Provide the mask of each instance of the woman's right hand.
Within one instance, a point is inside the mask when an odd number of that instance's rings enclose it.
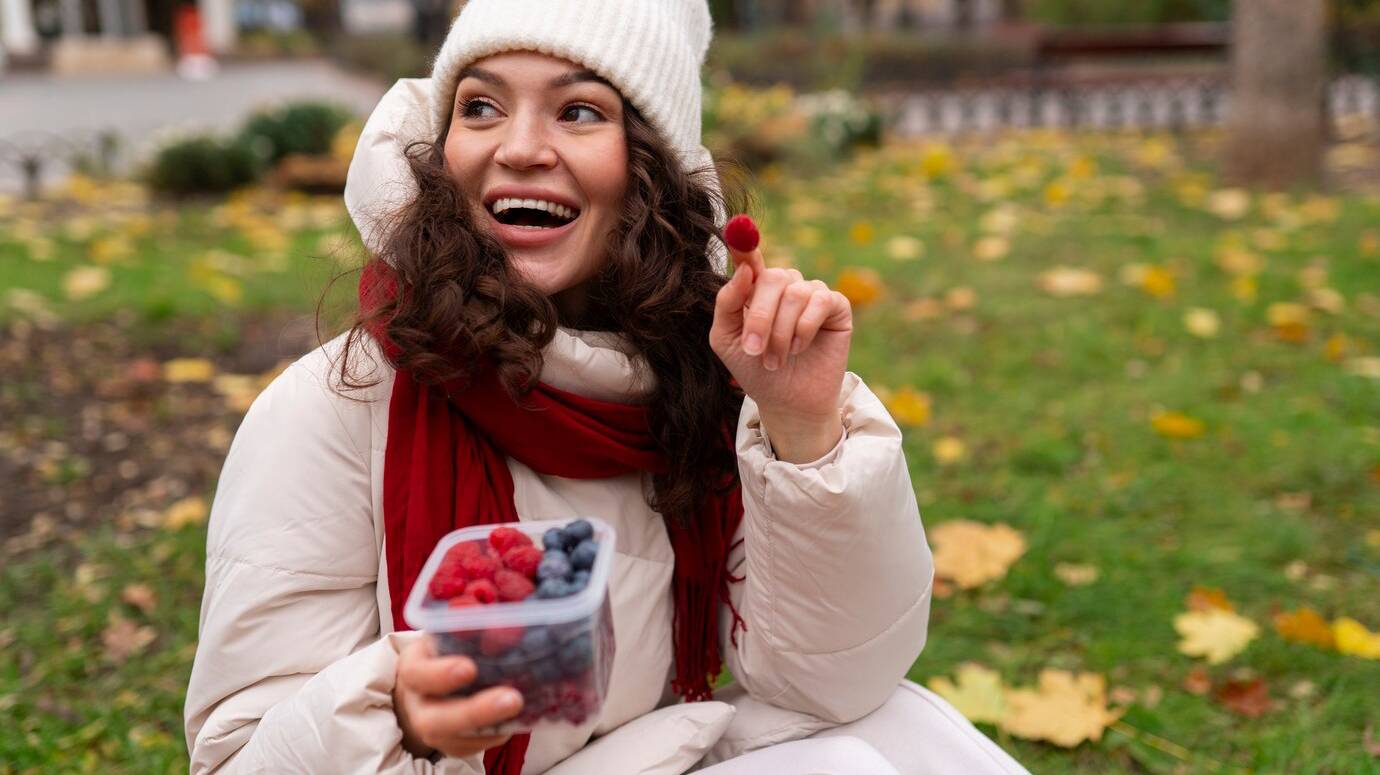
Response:
[[[477,674],[473,660],[463,656],[436,656],[432,637],[426,636],[417,639],[400,652],[393,695],[394,712],[403,735],[403,747],[412,754],[423,759],[438,750],[448,756],[465,757],[504,744],[510,736],[476,736],[476,730],[504,722],[517,716],[522,710],[522,694],[509,687],[494,687],[465,698],[451,698],[449,694],[471,683]]]

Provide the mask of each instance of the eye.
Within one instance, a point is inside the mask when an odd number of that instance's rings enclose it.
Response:
[[[566,108],[562,114],[562,118],[578,112],[583,111],[593,117],[588,121],[575,120],[576,123],[586,123],[602,121],[603,117],[596,109],[587,105],[579,104],[572,104]]]
[[[459,112],[462,117],[469,118],[484,118],[489,117],[476,112],[484,108],[489,108],[498,111],[491,103],[484,100],[476,98],[470,98],[461,102],[459,108]]]

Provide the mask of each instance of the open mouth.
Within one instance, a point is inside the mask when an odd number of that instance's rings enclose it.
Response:
[[[559,228],[568,224],[578,218],[580,211],[560,204],[538,200],[500,198],[488,206],[496,221],[506,225],[535,230]]]

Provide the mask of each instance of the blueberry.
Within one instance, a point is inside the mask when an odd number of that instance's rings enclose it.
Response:
[[[573,573],[570,583],[573,593],[577,593],[585,589],[588,584],[590,577],[590,572],[587,570],[578,570]]]
[[[529,659],[519,651],[515,650],[504,654],[498,658],[497,662],[500,672],[504,677],[511,678],[527,672],[529,668]]]
[[[566,525],[563,529],[564,537],[567,547],[573,548],[582,542],[593,538],[594,531],[592,525],[588,520],[582,519],[578,519]]]
[[[539,599],[551,599],[565,597],[571,593],[569,583],[560,577],[554,577],[545,579],[541,581],[535,593],[535,597]]]
[[[524,634],[521,647],[523,653],[530,657],[542,656],[550,651],[554,644],[550,631],[546,627],[536,626],[528,629]]]
[[[549,684],[559,681],[564,675],[563,668],[555,655],[539,660],[532,666],[532,676],[538,683]]]
[[[562,529],[553,527],[543,533],[542,542],[544,549],[549,550],[560,550],[564,548],[564,535]]]
[[[587,570],[593,567],[598,554],[599,547],[597,543],[590,539],[586,539],[578,544],[570,555],[571,562],[575,569],[583,569]]]
[[[592,641],[587,633],[577,637],[562,647],[558,655],[561,667],[567,675],[576,675],[588,668],[592,660],[593,653]]]
[[[553,579],[562,579],[569,575],[572,569],[569,557],[563,552],[555,550],[548,550],[544,554],[537,571],[538,578],[542,580]]]

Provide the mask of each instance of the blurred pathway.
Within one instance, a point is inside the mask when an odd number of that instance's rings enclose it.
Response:
[[[342,103],[363,116],[369,112],[387,88],[383,83],[345,72],[327,61],[293,61],[285,62],[232,64],[223,67],[218,76],[208,81],[186,81],[171,73],[162,75],[59,78],[44,74],[10,74],[0,77],[0,191],[18,192],[23,182],[15,155],[16,150],[40,146],[52,163],[45,165],[44,181],[52,181],[67,173],[65,159],[71,147],[95,148],[94,137],[103,130],[115,130],[124,144],[118,162],[125,169],[162,129],[193,128],[233,131],[255,108],[291,99],[329,99]]]

